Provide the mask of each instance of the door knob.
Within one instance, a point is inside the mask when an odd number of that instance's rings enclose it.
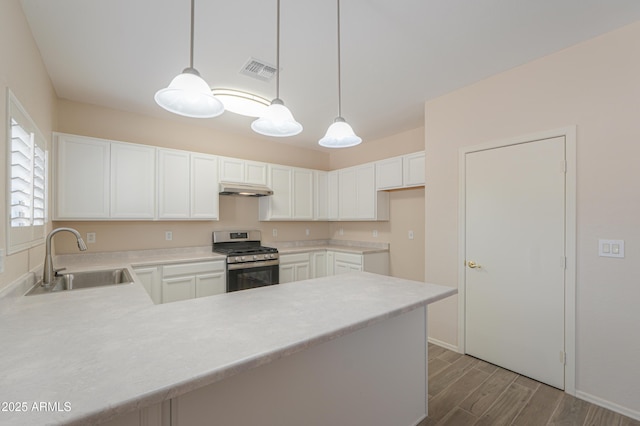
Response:
[[[480,265],[473,261],[468,261],[467,266],[472,269],[481,268],[481,265]]]

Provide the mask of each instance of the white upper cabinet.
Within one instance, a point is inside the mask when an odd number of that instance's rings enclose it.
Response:
[[[190,157],[188,152],[164,149],[160,149],[158,153],[158,219],[188,219],[190,216]]]
[[[267,164],[265,163],[244,160],[235,158],[223,157],[219,157],[220,161],[219,180],[225,182],[235,182],[248,184],[267,185]]]
[[[385,190],[421,186],[425,185],[425,153],[422,151],[414,153],[382,160],[376,162],[376,188],[379,190]]]
[[[328,198],[327,202],[328,218],[330,220],[339,220],[339,170],[329,172],[327,177],[328,189]]]
[[[328,207],[329,199],[328,172],[315,170],[314,173],[314,198],[313,203],[314,209],[313,220],[329,220],[329,205]]]
[[[56,160],[55,165],[55,184],[56,192],[54,220],[70,219],[83,220],[92,220],[108,218],[110,214],[110,142],[98,139],[64,134],[55,134]]]
[[[271,220],[289,220],[293,219],[293,206],[292,202],[293,190],[293,169],[287,166],[273,165],[269,165],[269,173],[268,185],[273,191],[273,195],[259,198],[259,214],[260,220],[266,221]]]
[[[389,197],[387,193],[376,190],[376,172],[374,162],[362,165],[339,170],[338,177],[338,212],[339,220],[389,220]]]
[[[399,188],[403,186],[403,157],[394,157],[376,162],[376,186],[378,190],[381,190],[395,188]]]
[[[155,218],[155,196],[156,192],[155,183],[156,148],[144,145],[111,142],[111,171],[110,175],[111,189],[110,217],[117,219],[146,219],[151,220]]]
[[[170,220],[218,220],[219,216],[218,197],[218,180],[217,157],[208,155],[168,149],[160,149],[158,155],[158,193],[158,218]]]
[[[293,171],[293,198],[292,202],[293,206],[293,218],[297,220],[313,220],[314,216],[314,170],[294,168]]]
[[[405,187],[418,186],[425,185],[425,152],[424,151],[411,154],[403,156],[403,182]]]
[[[219,220],[219,201],[218,158],[210,155],[191,153],[191,168],[190,172],[191,182],[191,202],[190,215],[192,219],[198,219]]]
[[[314,171],[309,169],[304,169],[278,165],[268,165],[269,173],[268,186],[273,190],[274,194],[266,197],[262,197],[259,202],[260,210],[260,220],[264,221],[277,220],[313,220],[314,214]]]

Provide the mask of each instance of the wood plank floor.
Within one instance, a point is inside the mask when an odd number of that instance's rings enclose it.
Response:
[[[419,426],[449,425],[454,426],[499,426],[503,425],[532,426],[640,426],[640,422],[609,410],[571,396],[562,391],[472,357],[454,352],[429,343],[429,359],[428,363],[429,381],[429,417],[422,421]]]

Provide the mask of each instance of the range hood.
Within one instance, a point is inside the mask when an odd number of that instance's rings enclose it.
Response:
[[[259,197],[273,195],[273,191],[266,186],[262,185],[245,184],[232,182],[220,182],[220,195],[227,195],[244,196]]]

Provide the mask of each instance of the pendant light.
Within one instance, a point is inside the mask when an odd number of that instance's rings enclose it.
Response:
[[[293,136],[299,134],[303,128],[301,124],[296,121],[290,111],[279,97],[280,54],[280,0],[277,0],[277,40],[276,75],[276,96],[260,118],[252,122],[251,127],[257,133],[268,136],[281,137]]]
[[[338,116],[330,126],[323,138],[318,141],[319,145],[330,148],[342,148],[355,146],[361,143],[362,139],[356,135],[350,125],[342,118],[341,103],[342,92],[341,89],[341,56],[340,17],[340,0],[337,0],[337,13],[338,67]]]
[[[209,86],[199,73],[193,66],[194,38],[194,0],[191,0],[191,21],[190,44],[190,63],[189,67],[184,69],[182,73],[175,77],[167,87],[156,92],[154,98],[157,104],[169,112],[188,117],[199,118],[210,118],[218,116],[224,112],[224,107],[221,101],[214,97]]]

